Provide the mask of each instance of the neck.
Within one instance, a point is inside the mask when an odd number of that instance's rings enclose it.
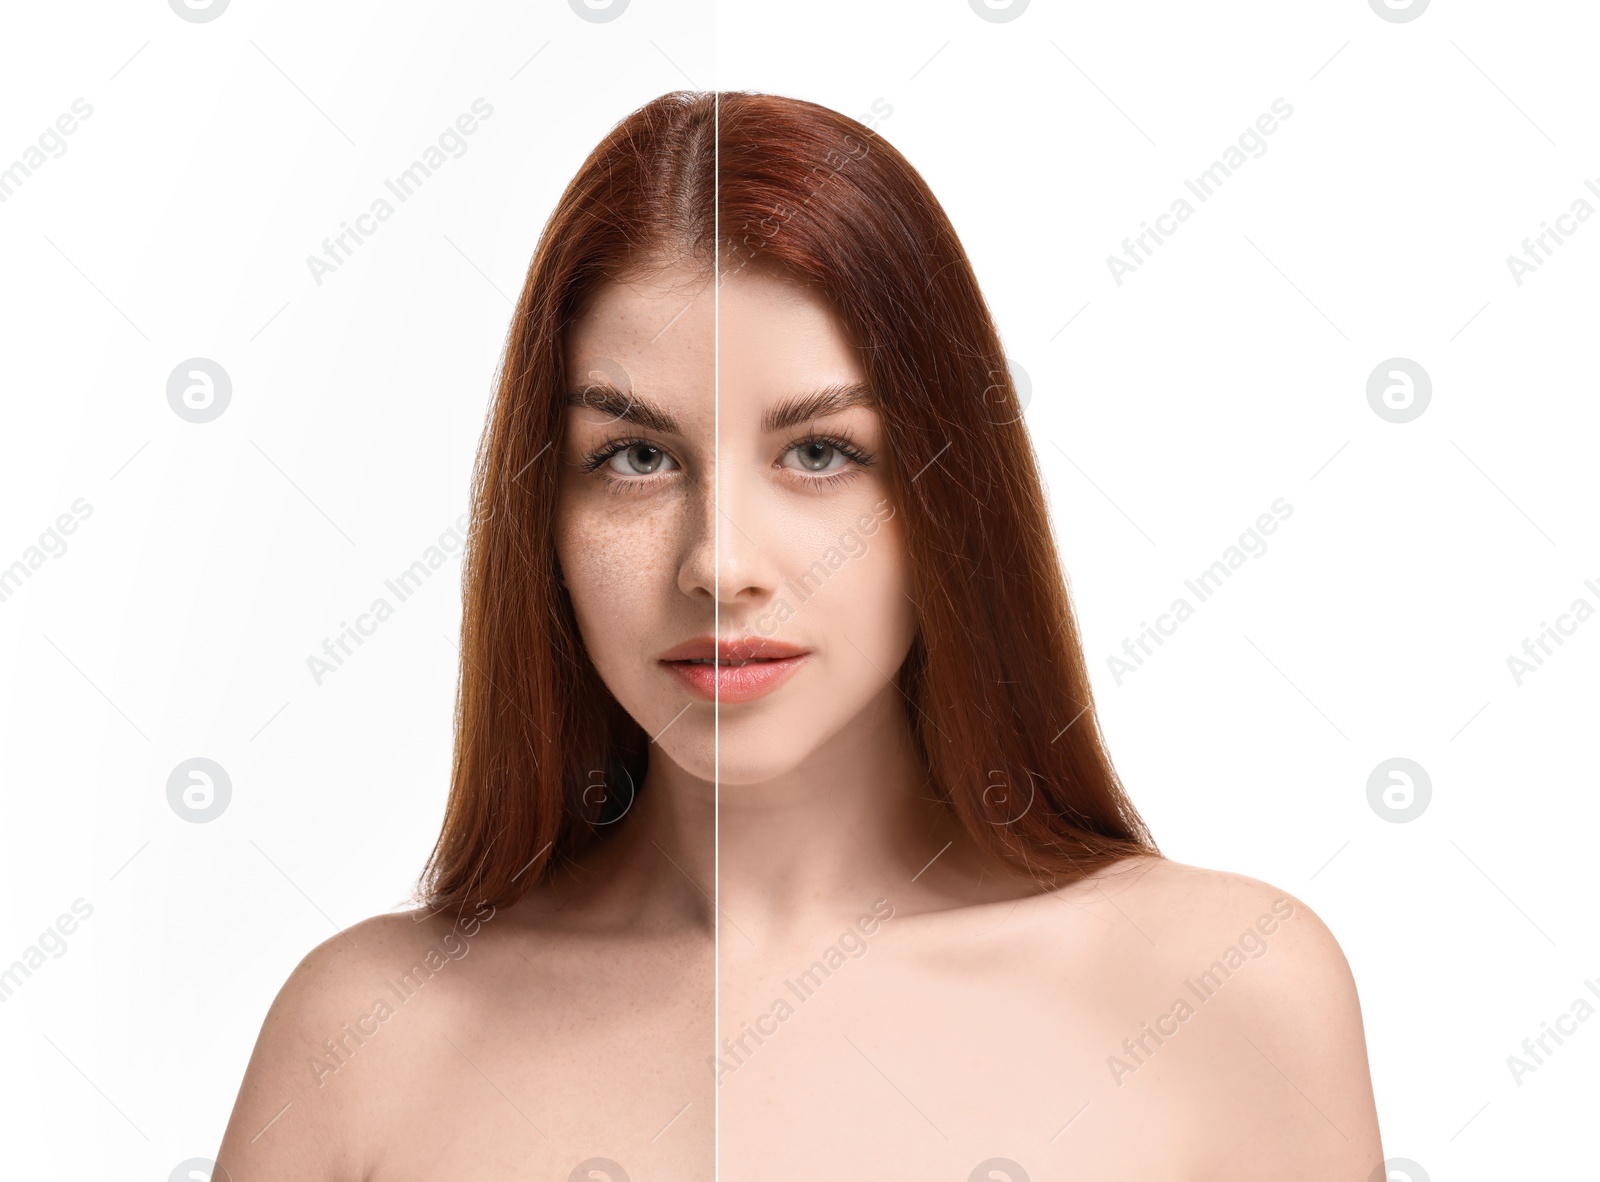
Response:
[[[795,769],[759,782],[714,784],[686,772],[653,748],[648,773],[619,829],[582,860],[582,875],[594,891],[635,922],[658,919],[709,934],[717,929],[725,956],[759,955],[761,947],[781,946],[858,918],[884,899],[901,915],[1028,893],[1013,874],[984,854],[934,792],[928,770],[917,752],[899,692],[891,683],[856,720]]]
[[[953,820],[933,797],[927,769],[916,752],[897,689],[890,684],[863,714],[801,765],[777,777],[756,783],[722,783],[719,797],[719,876],[724,945],[743,950],[856,918],[883,897],[902,909],[923,880],[912,881],[952,837]]]

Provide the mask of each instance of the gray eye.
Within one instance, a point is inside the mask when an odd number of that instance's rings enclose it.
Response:
[[[612,456],[608,462],[613,471],[623,475],[652,475],[666,466],[670,467],[666,453],[657,446],[646,444],[637,444],[624,449]]]
[[[828,470],[835,458],[843,458],[840,452],[830,444],[820,441],[814,441],[797,446],[794,450],[806,470],[816,472]]]

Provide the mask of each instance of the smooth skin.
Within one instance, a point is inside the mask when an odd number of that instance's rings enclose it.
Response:
[[[893,678],[915,638],[907,556],[886,479],[892,463],[876,410],[861,404],[777,428],[763,419],[815,391],[865,382],[857,352],[822,293],[781,272],[751,267],[721,278],[673,265],[602,288],[567,341],[572,372],[628,382],[632,397],[675,420],[667,432],[582,405],[569,408],[558,513],[558,556],[588,654],[613,694],[655,740],[638,798],[607,840],[529,897],[462,930],[414,912],[372,918],[312,950],[285,984],[265,1022],[218,1159],[235,1181],[567,1178],[580,1162],[603,1157],[637,1181],[852,1179],[1058,1178],[1368,1182],[1382,1157],[1355,984],[1334,937],[1303,902],[1257,880],[1156,859],[1129,860],[1045,895],[987,856],[932,796]],[[717,706],[694,697],[657,659],[676,643],[708,634],[775,638],[810,650],[804,665],[765,698]],[[332,1073],[307,1061],[361,1018],[373,1032]],[[442,966],[405,1002],[384,990],[432,947]],[[623,1176],[591,1161],[590,1178]]]

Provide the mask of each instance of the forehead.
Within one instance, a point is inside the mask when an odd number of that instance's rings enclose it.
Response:
[[[730,272],[718,285],[708,273],[683,269],[603,284],[568,333],[569,364],[575,381],[603,376],[614,384],[620,376],[640,397],[673,410],[687,422],[710,410],[713,389],[723,410],[742,403],[762,407],[801,391],[866,379],[853,343],[822,290],[775,268],[760,267]]]
[[[647,388],[657,399],[669,394],[710,390],[715,364],[715,294],[710,273],[677,268],[663,272],[604,283],[595,290],[582,314],[572,323],[567,334],[568,365],[575,380],[581,380],[595,369],[612,381],[629,380],[644,395]]]
[[[719,363],[725,388],[730,383],[760,392],[776,379],[781,388],[765,392],[776,397],[798,380],[808,385],[830,380],[862,380],[864,376],[856,351],[844,326],[820,287],[773,268],[749,268],[731,273],[722,283],[719,299]]]

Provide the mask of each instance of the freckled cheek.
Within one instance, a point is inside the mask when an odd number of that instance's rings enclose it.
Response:
[[[647,513],[588,498],[577,498],[564,507],[558,521],[557,554],[586,646],[598,664],[605,665],[607,654],[630,654],[661,639],[654,622],[666,616],[669,598],[675,591],[678,522],[673,514]],[[606,502],[623,499],[603,493]]]

